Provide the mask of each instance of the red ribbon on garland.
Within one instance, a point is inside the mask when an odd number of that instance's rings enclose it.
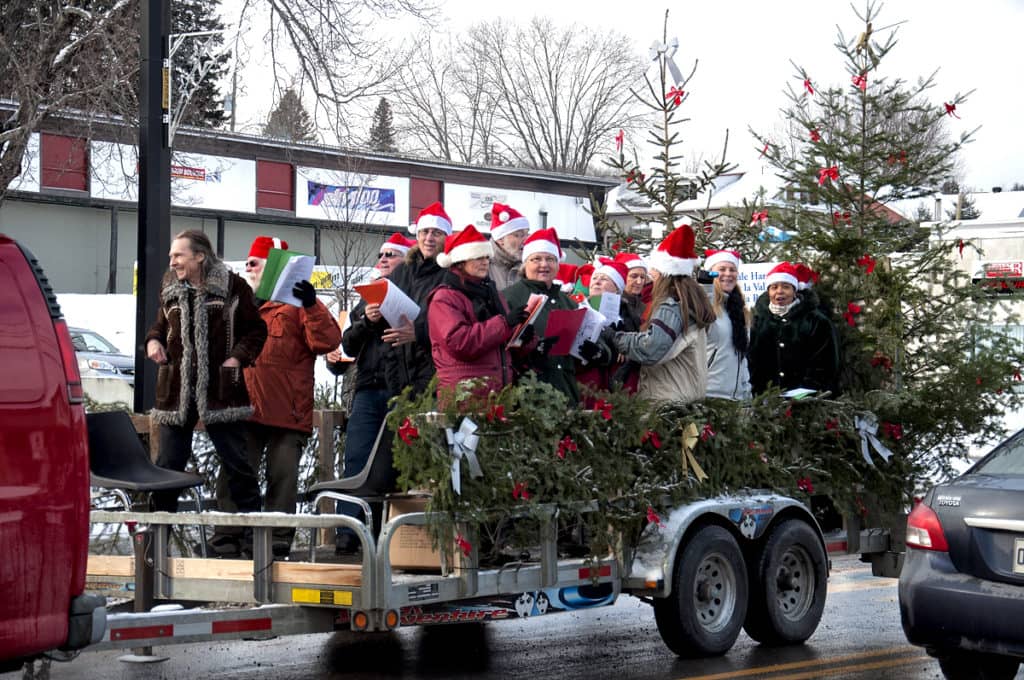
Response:
[[[813,95],[814,93],[814,89],[811,82],[809,78],[804,78],[803,85],[808,94]]]
[[[865,254],[861,257],[857,259],[857,265],[865,269],[865,274],[872,274],[876,265],[876,260],[868,254]]]
[[[659,527],[665,527],[665,524],[661,520],[659,516],[652,506],[648,506],[646,516],[648,523],[657,525]]]
[[[847,307],[847,311],[843,314],[847,322],[850,327],[856,326],[855,315],[861,313],[862,309],[857,303],[850,302]]]
[[[685,94],[685,91],[674,86],[666,93],[665,98],[668,99],[672,98],[674,106],[680,106],[682,98]]]
[[[830,166],[825,168],[821,168],[819,171],[819,177],[818,179],[819,185],[824,185],[825,182],[829,180],[836,181],[839,179],[839,172],[837,166]]]
[[[807,477],[803,477],[798,480],[797,485],[798,490],[803,491],[809,494],[814,494],[814,487],[811,479]]]
[[[944,103],[945,113],[950,116],[960,119],[960,116],[956,112],[956,107],[955,103]]]
[[[603,419],[608,420],[612,420],[612,410],[613,404],[602,399],[598,399],[594,405],[594,411],[600,413]]]
[[[569,452],[577,452],[578,447],[571,437],[567,435],[558,443],[557,455],[559,458],[564,460]]]
[[[419,435],[418,429],[413,425],[408,417],[406,417],[401,424],[398,430],[399,436],[405,444],[410,445]]]
[[[710,423],[706,423],[703,427],[702,431],[700,436],[702,441],[706,441],[710,438],[715,436],[716,433]]]
[[[515,482],[512,494],[514,499],[519,499],[527,501],[532,497],[528,490],[526,482]]]
[[[750,226],[755,226],[758,222],[763,223],[767,222],[768,217],[768,213],[765,209],[764,211],[755,211],[752,215],[751,219]]]
[[[458,548],[462,553],[465,557],[469,557],[471,553],[472,549],[471,543],[464,538],[461,533],[456,536],[456,543]]]
[[[859,75],[853,76],[852,81],[853,85],[863,91],[866,91],[867,83],[867,78],[866,72]]]
[[[810,129],[810,138],[812,142],[816,143],[821,140],[821,135],[817,129]]]
[[[504,406],[500,404],[492,404],[487,415],[487,420],[492,423],[496,421],[501,422],[507,422],[507,418],[505,415]]]
[[[641,445],[650,442],[655,449],[660,449],[662,444],[658,433],[653,430],[647,430],[641,438]]]

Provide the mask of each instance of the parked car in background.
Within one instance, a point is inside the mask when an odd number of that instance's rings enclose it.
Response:
[[[126,381],[133,386],[135,362],[134,357],[123,353],[115,346],[97,332],[83,328],[69,327],[69,331],[78,359],[79,369],[83,378],[92,376],[97,377],[111,377]]]
[[[0,233],[0,285],[5,293],[0,311],[0,410],[0,633],[0,673],[15,670],[24,662],[52,650],[75,650],[98,641],[104,634],[106,622],[105,598],[85,593],[90,503],[90,468],[83,391],[71,337],[47,278],[30,251]]]
[[[933,488],[912,511],[907,520],[907,551],[899,581],[899,602],[903,627],[909,642],[921,646],[938,659],[946,678],[1014,678],[1024,656],[1024,429],[1002,443],[958,478]]]

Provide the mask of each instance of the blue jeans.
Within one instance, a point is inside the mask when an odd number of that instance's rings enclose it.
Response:
[[[389,391],[385,389],[364,389],[356,392],[353,398],[351,413],[347,422],[342,477],[348,478],[357,475],[366,464],[375,442],[380,428],[388,412]],[[365,518],[359,506],[352,503],[338,501],[336,512],[360,519]],[[339,545],[357,540],[355,534],[349,529],[342,527],[337,530],[337,538]]]

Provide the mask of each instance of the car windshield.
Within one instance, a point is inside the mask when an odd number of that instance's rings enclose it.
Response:
[[[113,354],[120,354],[119,350],[101,336],[95,333],[88,331],[73,332],[72,342],[76,350]]]
[[[972,469],[972,473],[991,475],[1017,475],[1024,474],[1024,432],[1023,430],[1001,444]]]

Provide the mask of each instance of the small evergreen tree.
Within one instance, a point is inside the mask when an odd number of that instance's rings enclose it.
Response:
[[[957,204],[945,212],[947,220],[972,220],[977,219],[981,216],[981,212],[977,208],[973,196],[968,192],[960,192],[957,198]]]
[[[208,56],[211,52],[217,52],[223,43],[223,35],[219,33],[208,36],[196,36],[183,41],[173,57],[173,89],[176,101],[181,101],[183,96],[189,96],[180,124],[199,127],[219,127],[228,119],[223,107],[224,101],[220,93],[220,84],[226,74],[230,53],[224,52],[212,58]],[[206,31],[224,31],[224,25],[217,13],[220,4],[219,0],[175,0],[172,4],[172,33],[179,34]],[[200,79],[200,71],[205,62],[212,62],[204,75]],[[204,45],[207,49],[206,55],[202,51]]]
[[[369,146],[371,150],[384,153],[394,153],[398,150],[394,140],[393,121],[392,110],[386,98],[381,97],[379,103],[374,112],[370,135]]]
[[[310,116],[294,88],[289,87],[283,93],[275,109],[271,112],[263,131],[264,136],[298,142],[312,142],[316,141],[315,129]]]

